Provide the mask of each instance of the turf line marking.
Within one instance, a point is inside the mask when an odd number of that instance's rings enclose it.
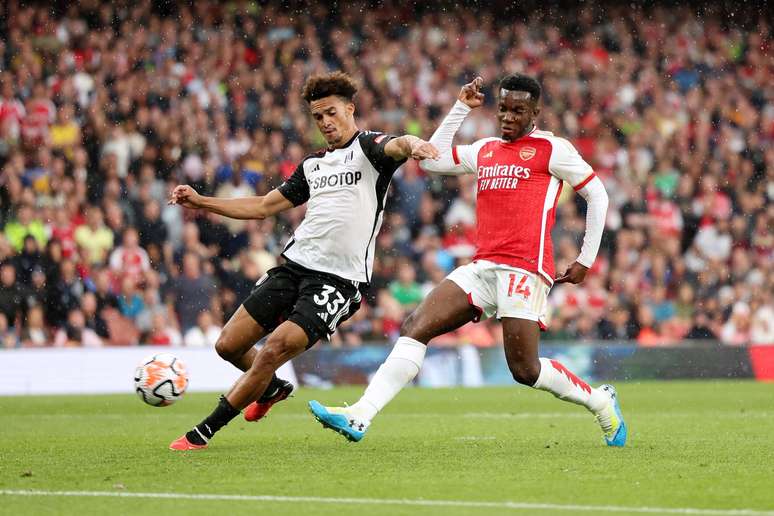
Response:
[[[444,417],[494,419],[573,418],[590,418],[586,412],[524,412],[520,413],[500,412],[436,413],[388,413],[383,417],[406,418],[415,418],[420,419],[429,418],[436,419]],[[19,415],[9,415],[8,418],[63,419],[79,419],[87,417],[91,418],[123,420],[128,416],[122,414],[23,414]],[[190,413],[177,413],[163,414],[157,413],[131,414],[131,418],[148,418],[156,419],[173,417],[184,418],[191,418]],[[272,418],[291,419],[314,419],[307,413],[301,414],[297,413],[279,414],[272,413]]]
[[[237,495],[220,494],[119,492],[105,491],[57,491],[0,489],[0,495],[14,496],[89,497],[135,498],[234,501],[252,501],[306,503],[380,505],[391,505],[485,509],[547,510],[575,512],[617,512],[711,516],[774,516],[774,511],[746,509],[717,509],[609,506],[517,502],[501,502],[446,500],[354,498],[315,497],[307,496]]]

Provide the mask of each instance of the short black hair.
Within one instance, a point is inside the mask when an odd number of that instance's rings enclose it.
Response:
[[[325,74],[312,76],[307,80],[302,91],[302,98],[308,103],[333,95],[338,96],[351,102],[358,90],[358,86],[352,77],[345,73],[340,71],[337,71]]]
[[[500,88],[512,91],[519,91],[528,92],[531,96],[533,100],[538,101],[541,95],[541,87],[538,81],[533,77],[518,73],[513,73],[507,75],[500,80]]]

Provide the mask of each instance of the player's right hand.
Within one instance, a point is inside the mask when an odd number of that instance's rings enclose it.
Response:
[[[457,98],[471,108],[475,108],[479,107],[483,104],[484,94],[480,91],[483,86],[483,79],[479,75],[471,82],[463,86]]]
[[[436,160],[441,156],[437,148],[433,144],[418,138],[413,144],[411,148],[411,158],[417,160],[431,159]]]
[[[177,204],[187,208],[199,208],[201,203],[201,195],[196,192],[193,188],[187,185],[178,185],[171,192],[168,204]]]

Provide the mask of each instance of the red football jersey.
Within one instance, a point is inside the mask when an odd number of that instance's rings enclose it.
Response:
[[[454,163],[461,166],[468,172],[477,174],[477,251],[474,257],[539,273],[551,286],[555,275],[551,231],[554,223],[556,203],[562,188],[562,180],[567,181],[577,192],[595,176],[591,166],[585,162],[570,142],[545,131],[534,130],[516,141],[507,142],[498,138],[486,138],[472,144],[452,147]]]

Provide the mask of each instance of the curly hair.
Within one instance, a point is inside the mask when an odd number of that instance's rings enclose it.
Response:
[[[351,102],[358,90],[357,83],[347,74],[340,71],[336,71],[327,74],[311,76],[306,82],[302,91],[302,98],[308,103],[326,97],[333,95],[343,98]]]

